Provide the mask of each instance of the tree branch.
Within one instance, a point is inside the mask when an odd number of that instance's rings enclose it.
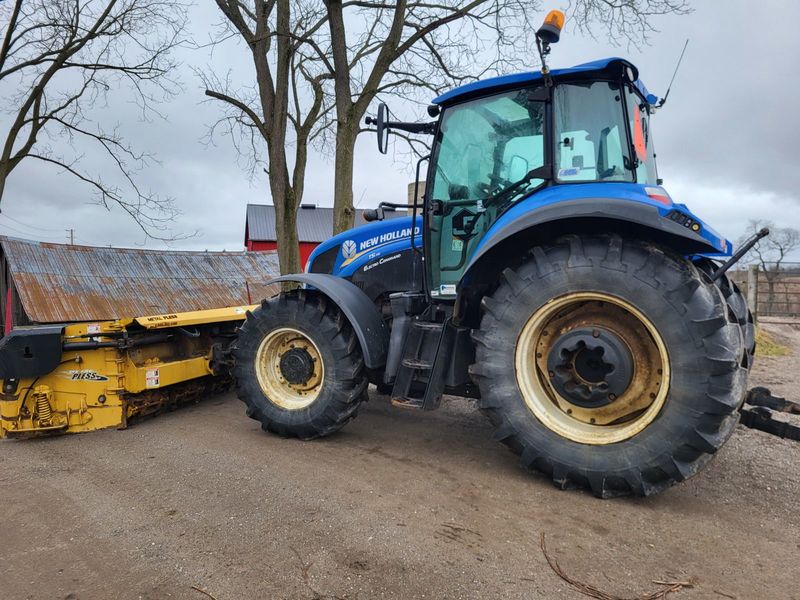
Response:
[[[207,89],[205,91],[205,95],[210,97],[227,103],[237,108],[245,114],[259,130],[264,135],[266,135],[265,125],[253,109],[252,109],[243,102],[229,95]]]

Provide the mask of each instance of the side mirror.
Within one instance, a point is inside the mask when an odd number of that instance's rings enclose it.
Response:
[[[389,111],[387,106],[385,103],[381,102],[378,107],[378,111],[376,124],[377,128],[377,133],[378,149],[380,153],[385,154],[388,152],[388,139],[390,131],[388,124],[389,118]]]
[[[390,132],[389,123],[389,110],[385,103],[380,102],[378,108],[377,118],[370,117],[366,117],[365,122],[368,125],[375,125],[377,130],[377,135],[378,149],[381,154],[386,154],[388,150],[388,137]]]
[[[363,209],[362,216],[363,220],[367,222],[378,221],[383,221],[386,217],[386,212],[395,212],[400,205],[386,202],[381,202],[376,209]],[[401,206],[405,209],[405,205]]]

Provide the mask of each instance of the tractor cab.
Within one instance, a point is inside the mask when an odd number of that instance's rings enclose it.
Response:
[[[634,66],[622,59],[607,59],[563,70],[501,77],[464,86],[435,99],[433,112],[439,112],[428,169],[425,215],[425,239],[430,293],[433,298],[452,299],[471,259],[499,218],[520,202],[547,188],[585,184],[627,184],[647,198],[642,186],[658,186],[655,156],[649,122],[655,98],[647,93]]]
[[[429,162],[422,210],[424,247],[426,262],[425,290],[431,300],[450,302],[462,293],[466,284],[482,278],[476,262],[495,246],[505,247],[504,261],[515,244],[505,243],[509,233],[516,234],[539,223],[529,217],[546,205],[571,199],[600,200],[634,200],[644,204],[673,205],[667,193],[660,187],[649,120],[659,100],[647,91],[634,65],[624,59],[611,58],[551,71],[546,60],[564,25],[564,14],[552,10],[535,37],[542,64],[541,71],[491,78],[462,86],[435,98],[428,112],[439,119],[429,123],[407,123],[390,121],[387,106],[380,104],[377,117],[366,122],[376,126],[379,150],[385,154],[391,129],[433,136],[430,155],[420,160]],[[687,216],[685,222],[694,233],[701,233],[695,219]],[[641,214],[643,221],[653,221],[652,215]],[[580,211],[572,211],[572,218],[580,218]],[[530,239],[521,245],[530,247]]]

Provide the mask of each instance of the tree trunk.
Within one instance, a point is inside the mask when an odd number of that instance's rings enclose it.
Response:
[[[296,273],[301,270],[298,239],[296,223],[297,217],[297,203],[294,191],[290,184],[284,156],[280,158],[271,156],[276,152],[270,152],[270,169],[269,173],[270,189],[275,210],[275,228],[280,271],[282,275]]]
[[[299,244],[296,225],[296,210],[282,204],[276,204],[276,227],[277,247],[281,274],[289,274],[301,272],[299,249]]]
[[[358,128],[358,124],[340,122],[336,134],[335,170],[334,191],[334,235],[353,227],[355,218],[355,210],[353,206],[353,186],[354,152]]]
[[[7,163],[0,162],[0,203],[2,203],[5,188],[8,176],[10,173],[10,169]]]
[[[352,85],[342,0],[327,0],[331,50],[335,69],[334,80],[336,111],[337,115],[334,197],[334,235],[352,227],[354,223],[355,213],[353,205],[353,176],[355,143],[360,130],[360,124],[369,104],[378,92],[381,82],[394,61],[399,55],[399,47],[405,22],[407,4],[406,0],[398,0],[393,7],[392,22],[384,44],[378,53],[360,92],[353,92]]]
[[[278,255],[281,275],[295,273],[301,270],[296,222],[297,208],[297,199],[290,181],[285,152],[283,145],[277,147],[271,139],[268,144],[270,192],[275,210],[275,226]]]
[[[269,185],[275,212],[275,228],[280,270],[281,274],[296,273],[301,270],[298,238],[296,225],[297,199],[290,178],[285,149],[289,98],[289,83],[292,49],[289,34],[291,27],[290,0],[279,0],[275,6],[276,14],[275,30],[277,34],[274,73],[268,57],[271,43],[269,17],[272,8],[266,3],[256,3],[256,27],[253,38],[249,40],[255,68],[261,111],[263,116],[262,133],[267,145]]]
[[[343,6],[341,0],[327,0],[328,20],[331,37],[331,47],[333,62],[335,68],[334,81],[336,116],[336,136],[334,186],[334,216],[333,235],[354,227],[353,188],[354,148],[359,126],[352,97],[350,69],[347,51],[346,29],[343,14]]]

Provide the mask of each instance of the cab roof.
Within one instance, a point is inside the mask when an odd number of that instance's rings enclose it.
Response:
[[[516,87],[542,80],[544,75],[538,71],[501,76],[477,81],[460,86],[441,95],[433,100],[434,105],[447,105],[462,101],[474,96],[482,95],[490,91]],[[617,75],[621,67],[628,67],[632,68],[635,80],[634,84],[649,104],[654,105],[658,102],[658,97],[650,93],[638,77],[638,69],[631,63],[624,59],[616,57],[610,57],[562,69],[553,69],[550,74],[554,78],[559,78],[567,76],[588,76]]]

